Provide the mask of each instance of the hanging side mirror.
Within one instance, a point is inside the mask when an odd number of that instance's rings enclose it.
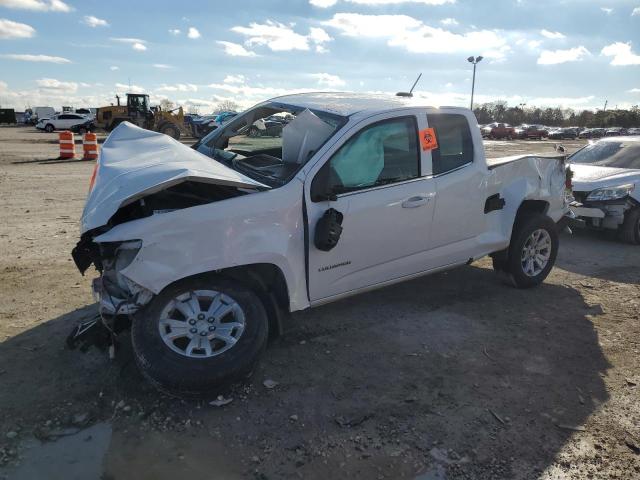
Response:
[[[314,240],[314,243],[317,248],[322,251],[330,251],[338,244],[342,231],[343,214],[335,209],[329,208],[318,221],[316,225]]]

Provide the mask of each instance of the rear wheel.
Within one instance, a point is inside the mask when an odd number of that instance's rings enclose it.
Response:
[[[142,373],[156,386],[169,394],[192,397],[214,392],[250,373],[266,346],[268,334],[268,320],[264,307],[255,293],[240,283],[223,278],[207,275],[179,281],[163,290],[135,319],[132,326],[132,341],[137,363]]]
[[[533,214],[522,218],[516,222],[509,247],[502,255],[496,254],[493,259],[493,266],[496,271],[504,275],[505,279],[510,283],[518,288],[528,288],[539,285],[547,277],[555,262],[559,244],[557,229],[555,224],[548,216],[541,214]]]
[[[619,234],[621,240],[627,243],[638,245],[640,244],[640,207],[636,207],[626,212],[624,219],[623,225],[620,227]]]
[[[51,124],[47,124],[45,127],[45,131],[49,133],[52,133],[55,129],[55,127]]]

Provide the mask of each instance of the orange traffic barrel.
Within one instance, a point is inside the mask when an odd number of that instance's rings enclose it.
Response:
[[[75,142],[73,133],[69,131],[64,131],[59,133],[60,157],[58,158],[65,159],[70,159],[75,157]]]
[[[97,134],[88,132],[84,135],[83,140],[83,160],[94,160],[98,158],[98,149]]]

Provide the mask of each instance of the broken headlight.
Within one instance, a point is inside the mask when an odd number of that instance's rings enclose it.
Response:
[[[635,186],[634,184],[625,184],[627,185],[616,186],[603,188],[595,190],[589,193],[585,201],[606,201],[620,199],[624,198],[630,194],[634,190]]]

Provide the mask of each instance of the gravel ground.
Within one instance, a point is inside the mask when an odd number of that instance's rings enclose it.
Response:
[[[114,362],[95,349],[84,354],[64,349],[64,339],[76,322],[96,314],[87,279],[79,276],[68,254],[78,238],[77,225],[93,164],[86,161],[57,162],[56,136],[21,128],[0,128],[0,285],[0,478],[23,479],[165,479],[187,474],[194,478],[245,479],[311,478],[415,479],[640,479],[640,411],[639,392],[640,250],[591,231],[562,236],[558,264],[542,287],[524,292],[501,285],[487,260],[293,315],[284,336],[273,341],[258,369],[247,383],[225,394],[232,402],[222,407],[167,398],[146,385],[137,371],[126,342]],[[553,141],[486,142],[490,157],[533,152],[553,153]],[[576,150],[583,142],[568,142],[568,151]],[[278,384],[266,389],[265,379]]]

